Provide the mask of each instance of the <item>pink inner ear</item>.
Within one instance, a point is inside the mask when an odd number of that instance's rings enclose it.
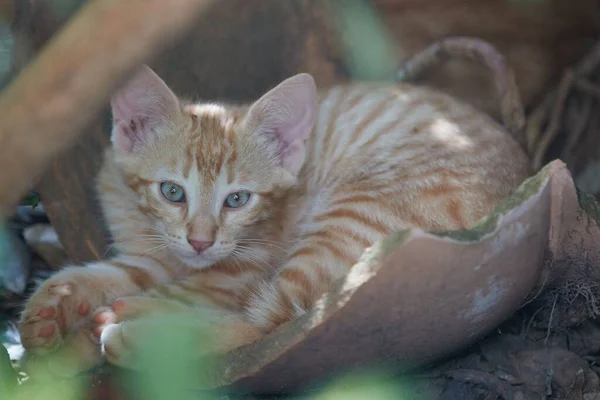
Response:
[[[113,146],[119,150],[130,153],[156,140],[160,133],[158,128],[178,110],[178,101],[175,95],[160,78],[148,66],[143,66],[133,78],[118,92],[112,97],[111,104],[114,123],[112,138]]]
[[[298,173],[304,162],[305,156],[304,143],[311,133],[315,123],[318,104],[317,99],[316,86],[313,78],[307,74],[300,74],[286,80],[267,93],[252,106],[249,113],[257,132],[271,135],[273,139],[277,141],[278,157],[281,165],[294,175]]]
[[[296,142],[290,143],[280,154],[281,165],[286,169],[294,174],[298,173],[304,162],[305,158],[305,147],[303,142],[297,141]]]
[[[113,145],[129,153],[135,151],[134,146],[139,146],[145,143],[145,139],[148,135],[143,133],[147,128],[148,117],[139,117],[137,118],[133,118],[128,121],[121,120],[115,121],[115,125],[114,129],[119,132],[113,139]]]

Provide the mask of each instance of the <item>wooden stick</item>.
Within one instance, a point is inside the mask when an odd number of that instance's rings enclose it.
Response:
[[[13,0],[0,0],[0,23],[10,24],[13,22],[15,15],[15,4]]]
[[[566,102],[573,85],[573,72],[571,69],[567,69],[563,75],[563,77],[559,85],[550,116],[550,120],[546,129],[542,135],[533,154],[533,167],[536,172],[543,167],[544,158],[549,148],[553,141],[560,132],[563,114]]]
[[[600,85],[594,83],[589,80],[582,78],[575,81],[574,84],[575,87],[591,95],[595,96],[600,99]]]
[[[202,10],[213,4],[216,0],[91,0],[81,10],[0,95],[0,213],[11,214],[14,207],[44,169],[52,156],[66,148],[106,105],[110,96],[138,66],[184,34],[197,19]]]
[[[572,67],[566,69],[558,86],[547,92],[542,100],[529,116],[527,124],[527,142],[533,156],[533,163],[536,170],[540,168],[548,161],[547,152],[553,142],[560,133],[562,116],[571,90],[575,88],[590,95],[599,95],[597,85],[587,79],[600,65],[600,40]],[[575,135],[582,135],[577,126]],[[561,157],[567,157],[564,149]],[[543,125],[548,125],[544,130]]]

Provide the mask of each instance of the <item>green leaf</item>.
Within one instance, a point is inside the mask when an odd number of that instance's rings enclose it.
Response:
[[[351,373],[337,380],[320,393],[312,398],[315,400],[334,400],[338,399],[351,400],[360,400],[364,399],[375,400],[411,400],[415,398],[404,382],[399,382],[391,378],[389,373],[385,373],[381,371],[371,370],[373,371],[358,373]]]
[[[4,345],[0,345],[0,393],[4,393],[11,394],[16,386],[18,382],[17,378],[17,374],[13,367],[7,350]]]
[[[380,19],[378,12],[370,3],[363,0],[338,0],[332,2],[337,29],[343,48],[345,61],[353,79],[362,80],[382,80],[386,79],[393,80],[398,68],[395,47],[391,36]]]
[[[31,192],[27,195],[26,195],[24,199],[22,200],[21,205],[27,205],[31,206],[35,209],[38,205],[40,202],[40,197],[38,193],[36,192]]]

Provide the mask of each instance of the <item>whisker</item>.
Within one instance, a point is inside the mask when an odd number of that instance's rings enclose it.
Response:
[[[280,242],[276,242],[264,240],[252,239],[240,239],[237,243],[256,244],[265,245],[270,246],[283,251],[287,251],[290,247],[284,243]]]
[[[243,266],[243,261],[239,259],[238,255],[234,252],[231,253],[231,261],[233,261],[238,269],[241,271],[244,271],[245,269]]]
[[[243,245],[238,243],[236,246],[236,248],[243,249],[243,250],[247,250],[257,256],[258,255],[254,253],[255,248],[253,247]]]
[[[164,232],[160,229],[153,225],[147,222],[141,220],[135,219],[128,217],[122,217],[120,221],[121,222],[128,222],[137,227],[141,227],[150,230],[150,231],[159,233],[164,235]]]
[[[265,260],[250,251],[246,251],[252,249],[241,246],[238,246],[236,249],[238,255],[249,262],[253,262],[253,264],[257,266],[266,271],[272,271],[273,267]]]
[[[166,248],[168,248],[168,243],[164,243],[162,244],[157,246],[149,250],[144,254],[146,255],[151,255]]]
[[[280,245],[285,246],[287,246],[288,245],[284,242],[266,239],[252,238],[245,238],[239,240],[242,241],[260,243],[267,243]]]
[[[143,252],[139,252],[135,254],[137,255],[142,256],[150,255],[164,249],[169,247],[169,243],[165,242],[163,242]]]
[[[132,245],[130,244],[149,245],[163,245],[167,243],[166,239],[164,235],[153,235],[139,234],[141,235],[119,237],[116,241],[110,244],[105,251],[103,257],[107,255],[109,251],[113,249],[119,245],[125,244]]]

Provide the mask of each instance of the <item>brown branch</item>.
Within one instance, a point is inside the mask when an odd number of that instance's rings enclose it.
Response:
[[[567,99],[573,89],[588,96],[600,96],[600,89],[597,84],[588,79],[597,69],[600,64],[600,42],[598,42],[575,64],[571,68],[567,68],[558,86],[548,92],[530,115],[527,125],[527,137],[528,145],[534,155],[534,168],[539,169],[548,159],[548,149],[559,134],[561,129],[561,120],[567,106]],[[567,151],[572,152],[574,148],[574,143],[583,135],[580,124],[586,125],[584,120],[576,125],[574,129],[568,130],[567,146],[560,155],[564,158],[573,159],[572,155],[567,156]],[[569,138],[573,133],[576,138]],[[567,127],[572,126],[567,123]],[[543,126],[547,127],[543,131]]]
[[[591,97],[585,97],[582,101],[581,108],[569,107],[567,116],[571,118],[567,122],[567,126],[571,126],[570,134],[567,135],[566,142],[561,152],[561,159],[569,165],[574,162],[573,155],[576,146],[580,141],[581,138],[589,124],[589,119],[592,109],[593,102]]]
[[[587,77],[595,71],[600,63],[600,41],[598,41],[589,51],[577,64],[573,69],[573,74],[576,79],[583,77]]]
[[[15,15],[15,5],[14,1],[10,0],[0,1],[0,23],[12,24]]]
[[[69,145],[98,114],[105,105],[113,91],[141,64],[184,34],[190,28],[204,8],[213,4],[216,0],[92,0],[53,38],[37,58],[32,61],[0,96],[0,212],[9,215],[21,197],[32,185],[52,157]]]
[[[542,167],[546,153],[552,142],[560,132],[562,118],[567,98],[573,85],[574,74],[572,70],[567,70],[564,74],[562,79],[559,85],[550,116],[550,121],[546,129],[542,135],[534,152],[533,161],[533,168],[537,171]]]
[[[548,115],[553,106],[556,93],[555,89],[548,91],[541,102],[529,113],[526,124],[525,133],[527,148],[534,152],[541,138],[544,127],[547,122]]]
[[[586,79],[581,78],[574,82],[575,87],[589,94],[597,97],[600,98],[600,85],[596,84],[593,83]]]

